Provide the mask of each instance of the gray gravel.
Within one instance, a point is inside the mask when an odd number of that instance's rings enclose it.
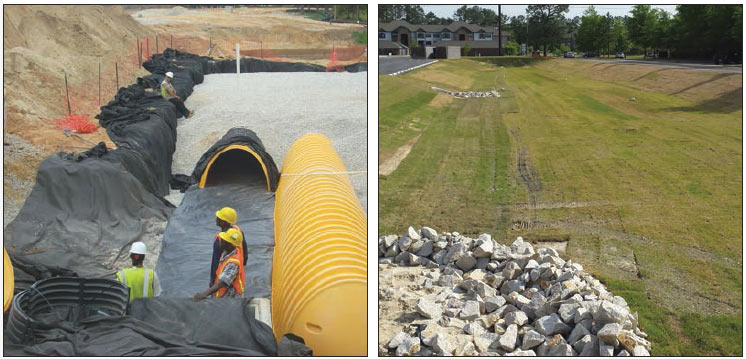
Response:
[[[172,169],[173,173],[190,174],[203,153],[233,127],[244,127],[255,131],[280,170],[284,158],[292,143],[303,135],[312,132],[321,133],[328,137],[349,171],[365,171],[367,166],[367,72],[355,73],[246,73],[239,76],[235,74],[214,74],[205,76],[205,81],[194,88],[194,92],[184,104],[196,113],[191,119],[179,119],[177,140]],[[353,186],[363,208],[367,207],[367,173],[349,174]],[[166,197],[175,205],[179,205],[183,196],[176,190]]]
[[[4,193],[13,195],[8,195],[4,196],[3,205],[3,226],[9,224],[16,216],[22,207],[34,184],[34,180],[23,180],[11,173],[4,171]],[[36,167],[36,162],[31,158],[37,158],[41,155],[33,145],[16,135],[8,133],[4,136],[10,145],[3,147],[3,161],[4,165],[12,163],[20,164],[25,167],[28,172],[36,170],[28,167]]]

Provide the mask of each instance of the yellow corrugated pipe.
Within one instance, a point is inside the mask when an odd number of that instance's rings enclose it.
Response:
[[[9,256],[7,252],[4,247],[4,295],[3,300],[4,304],[4,312],[8,310],[12,302],[13,295],[14,291],[14,276],[13,267]]]
[[[276,194],[274,218],[275,222],[275,243],[272,278],[272,324],[277,341],[286,333],[293,333],[303,338],[315,355],[330,356],[367,356],[367,316],[366,312],[367,272],[367,220],[353,189],[344,165],[326,137],[320,134],[307,134],[293,143],[283,162],[282,174]]]

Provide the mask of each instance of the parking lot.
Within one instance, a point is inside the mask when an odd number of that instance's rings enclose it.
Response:
[[[400,71],[408,69],[413,67],[433,61],[434,60],[422,59],[413,59],[408,56],[379,56],[379,60],[378,71],[379,74],[391,74]]]

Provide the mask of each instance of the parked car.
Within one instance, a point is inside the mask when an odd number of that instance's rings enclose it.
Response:
[[[741,54],[736,51],[723,51],[721,52],[717,52],[713,57],[713,64],[741,64],[742,62]]]
[[[564,54],[565,59],[566,58],[574,58],[575,56],[573,52],[569,51]]]
[[[657,57],[655,53],[651,52],[648,52],[646,55],[646,57],[651,58],[655,58]]]
[[[598,57],[598,54],[592,52],[588,52],[583,54],[583,57],[588,58]]]
[[[617,52],[615,57],[618,58],[622,58],[622,59],[626,58],[625,54],[622,52]]]

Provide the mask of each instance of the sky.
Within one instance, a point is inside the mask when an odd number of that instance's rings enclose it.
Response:
[[[421,5],[425,13],[431,12],[440,17],[452,17],[454,12],[463,5]],[[604,15],[608,12],[613,16],[622,16],[627,15],[633,6],[631,5],[610,5],[594,5],[599,14]],[[520,15],[525,15],[526,5],[502,5],[502,12],[509,17]],[[589,5],[570,5],[570,11],[564,16],[571,18],[582,15]],[[675,11],[676,5],[653,5],[654,8],[660,8],[674,15]],[[485,8],[491,9],[497,13],[498,9],[498,5],[476,5]],[[466,5],[470,7],[475,5]]]

